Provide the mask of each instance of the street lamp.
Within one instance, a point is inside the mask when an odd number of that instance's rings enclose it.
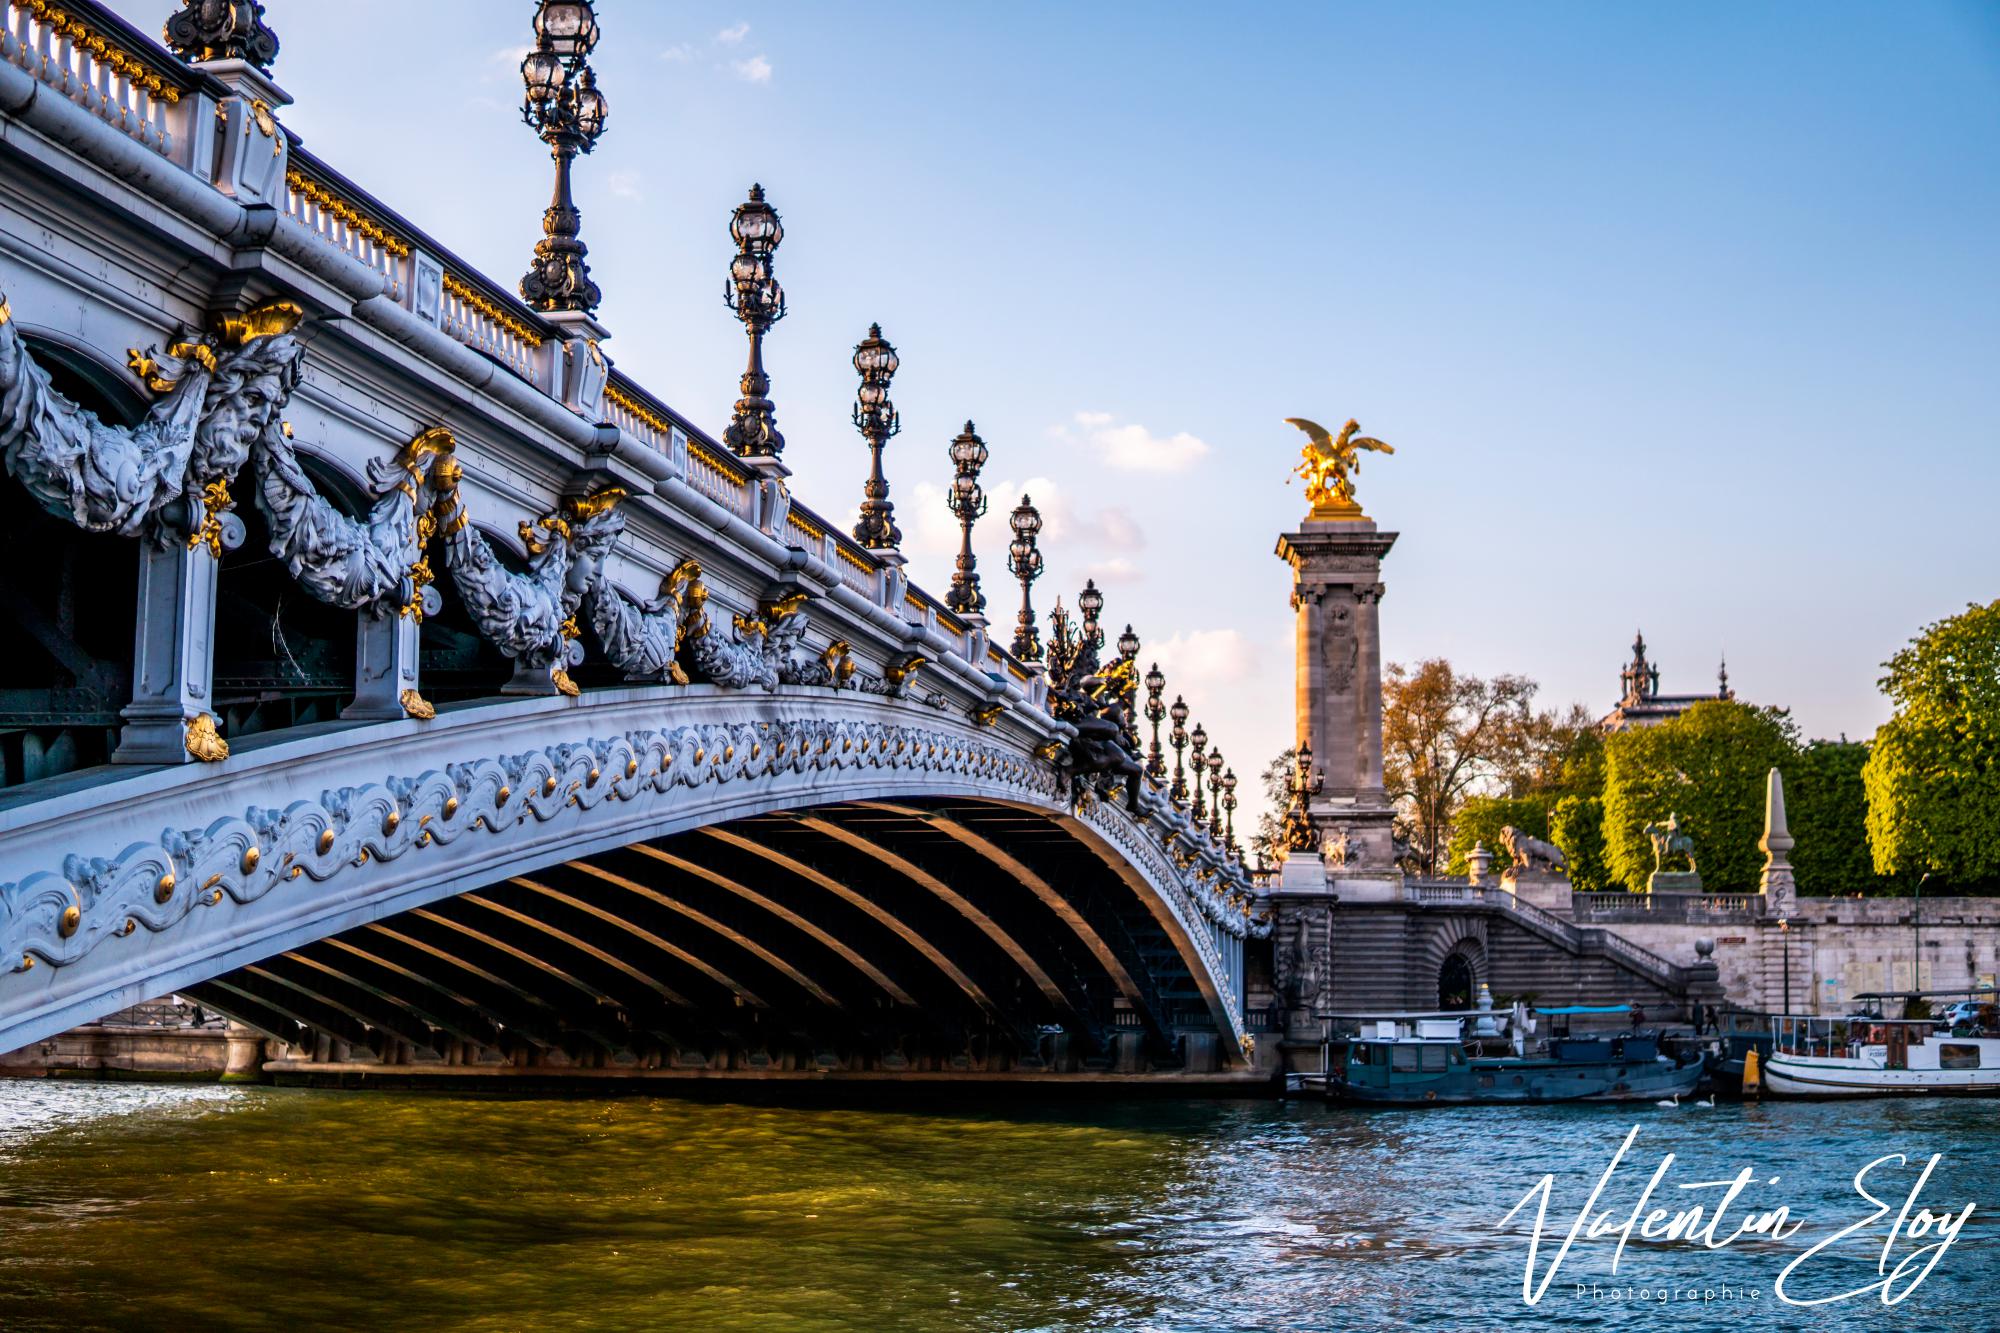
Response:
[[[587,58],[596,44],[600,33],[590,0],[542,0],[534,21],[536,44],[520,65],[524,86],[522,120],[548,144],[557,167],[552,201],[544,216],[544,237],[535,246],[535,257],[519,288],[526,302],[539,311],[590,313],[600,303],[601,291],[589,276],[586,247],[579,238],[581,216],[572,199],[571,178],[573,161],[579,154],[588,154],[603,131],[609,110]]]
[[[1203,795],[1202,780],[1205,760],[1204,755],[1208,742],[1208,734],[1198,721],[1190,736],[1190,748],[1193,758],[1191,768],[1192,780],[1192,803],[1191,812],[1197,825],[1205,821],[1207,813]]]
[[[1009,569],[1021,583],[1022,599],[1013,646],[1014,656],[1024,662],[1039,661],[1042,655],[1039,635],[1032,608],[1031,584],[1042,573],[1044,562],[1035,542],[1043,524],[1043,519],[1026,494],[1010,516],[1010,525],[1014,538],[1009,548]]]
[[[1914,891],[1912,917],[1913,939],[1913,964],[1911,989],[1914,993],[1923,991],[1920,917],[1922,888],[1933,872],[1926,871],[1920,876]],[[1905,1010],[1907,1014],[1909,1005],[1906,1000]]]
[[[1175,753],[1174,777],[1170,789],[1170,797],[1177,805],[1186,803],[1189,795],[1183,764],[1183,753],[1189,741],[1186,725],[1190,710],[1183,697],[1177,694],[1176,699],[1169,709],[1169,716],[1172,723],[1170,743]]]
[[[775,424],[774,406],[769,399],[770,381],[764,370],[761,351],[764,334],[787,314],[784,291],[774,276],[773,259],[784,233],[780,216],[766,201],[761,184],[753,184],[747,199],[733,210],[729,232],[739,247],[725,284],[725,302],[744,325],[749,339],[749,360],[739,385],[741,395],[723,439],[738,455],[775,457],[783,452],[785,441]],[[888,349],[888,373],[894,373],[894,352]],[[886,402],[887,373],[881,381],[884,406]],[[879,341],[879,330],[871,330],[871,336]],[[857,348],[856,365],[860,368],[860,352]]]
[[[1162,698],[1165,682],[1165,678],[1156,662],[1150,668],[1144,680],[1147,696],[1145,715],[1151,727],[1151,740],[1146,769],[1148,776],[1161,780],[1165,775],[1164,757],[1160,735],[1160,725],[1168,712]]]
[[[1207,765],[1210,778],[1209,789],[1212,797],[1211,806],[1210,831],[1211,837],[1219,841],[1221,837],[1223,816],[1221,780],[1225,765],[1222,753],[1217,746],[1208,756]]]
[[[1097,620],[1103,608],[1104,598],[1092,579],[1088,579],[1084,590],[1078,595],[1077,604],[1082,616],[1082,629],[1083,641],[1093,648],[1101,648],[1104,643],[1104,637]]]
[[[855,349],[853,364],[861,380],[851,420],[870,448],[870,468],[854,536],[867,549],[893,549],[900,546],[901,534],[893,520],[894,505],[889,500],[889,486],[882,466],[886,442],[900,431],[899,415],[888,395],[890,383],[900,363],[894,346],[882,337],[879,324],[871,324],[868,335]]]
[[[1234,810],[1238,807],[1238,799],[1236,795],[1237,779],[1232,768],[1224,773],[1222,780],[1223,797],[1222,803],[1227,813],[1225,832],[1225,844],[1234,855],[1237,849],[1233,823]]]
[[[951,442],[949,452],[956,473],[947,500],[948,508],[960,522],[962,542],[946,603],[953,611],[966,616],[978,615],[984,611],[986,600],[981,590],[971,540],[972,524],[987,511],[988,501],[978,483],[979,472],[988,458],[988,450],[968,419],[962,433]]]

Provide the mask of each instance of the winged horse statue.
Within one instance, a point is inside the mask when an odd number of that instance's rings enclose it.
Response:
[[[1308,435],[1309,441],[1294,474],[1304,479],[1308,496],[1316,515],[1348,514],[1359,516],[1360,508],[1354,497],[1353,478],[1359,471],[1359,450],[1393,454],[1393,447],[1378,439],[1357,435],[1358,422],[1350,418],[1336,436],[1315,422],[1301,418],[1286,418],[1286,423],[1297,427]]]

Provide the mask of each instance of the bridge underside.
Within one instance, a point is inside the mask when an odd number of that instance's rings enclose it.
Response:
[[[739,819],[570,860],[328,936],[185,989],[188,995],[278,1039],[266,1069],[281,1080],[403,1082],[581,1079],[957,1078],[987,1076],[1200,1076],[1222,1066],[1212,1000],[1162,919],[1111,853],[1046,813],[993,801],[930,799],[836,803]]]

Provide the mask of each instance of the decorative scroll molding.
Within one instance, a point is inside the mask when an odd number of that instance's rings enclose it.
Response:
[[[227,899],[246,904],[305,877],[322,884],[375,861],[389,861],[467,837],[511,838],[574,808],[586,813],[612,803],[704,786],[818,772],[886,770],[951,774],[1009,784],[1028,794],[1054,800],[1057,786],[1047,770],[994,741],[887,723],[793,719],[789,721],[681,726],[664,732],[640,731],[470,760],[375,784],[326,790],[281,809],[252,808],[195,830],[165,829],[155,842],[134,844],[113,858],[68,855],[59,871],[32,874],[18,884],[0,884],[0,966],[24,972],[40,961],[62,968],[79,960],[108,938],[122,938],[141,926],[156,933]]]

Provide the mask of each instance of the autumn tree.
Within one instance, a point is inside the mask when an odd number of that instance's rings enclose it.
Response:
[[[1291,792],[1290,782],[1295,769],[1297,754],[1296,747],[1288,747],[1266,765],[1259,777],[1265,800],[1265,808],[1259,816],[1256,830],[1250,838],[1249,847],[1255,858],[1265,864],[1274,864],[1281,860],[1280,850],[1284,840],[1281,823],[1284,812],[1290,804]]]
[[[1421,876],[1435,876],[1445,864],[1453,821],[1466,798],[1482,787],[1516,775],[1532,748],[1522,736],[1535,722],[1531,704],[1538,686],[1524,677],[1503,674],[1488,680],[1457,672],[1448,661],[1434,657],[1411,666],[1389,663],[1384,675],[1383,728],[1385,788],[1397,807],[1397,834],[1406,843],[1406,869]]]
[[[1957,888],[1983,886],[2000,878],[2000,600],[1931,624],[1886,663],[1880,686],[1894,704],[1894,715],[1876,733],[1863,771],[1869,840],[1875,869],[1883,873],[1931,873]]]

